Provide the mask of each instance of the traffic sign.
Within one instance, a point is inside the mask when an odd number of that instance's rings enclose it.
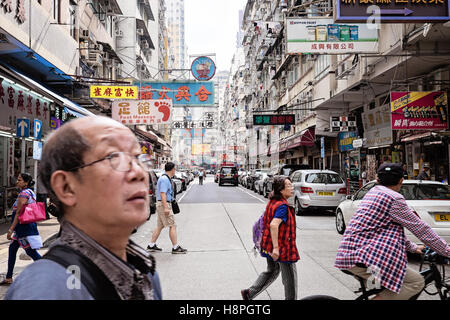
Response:
[[[29,137],[30,129],[30,123],[29,119],[23,118],[21,119],[17,119],[16,125],[17,123],[16,130],[16,136],[24,138]]]
[[[34,122],[34,139],[39,140],[41,140],[42,136],[42,121],[35,119]]]

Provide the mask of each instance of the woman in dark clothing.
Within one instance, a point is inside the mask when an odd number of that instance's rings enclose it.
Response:
[[[12,282],[13,271],[15,264],[18,249],[22,247],[25,251],[34,261],[40,259],[41,257],[37,250],[32,248],[28,238],[34,236],[39,236],[36,223],[24,224],[19,224],[18,215],[23,205],[34,203],[36,202],[36,196],[32,189],[34,182],[31,176],[25,173],[21,173],[18,177],[16,184],[21,190],[16,201],[13,206],[12,223],[8,231],[7,239],[11,241],[9,248],[8,265],[8,270],[5,279],[0,284],[1,285],[10,285]]]
[[[293,195],[293,187],[289,178],[284,176],[279,176],[274,179],[273,190],[269,197],[270,201],[267,205],[264,215],[264,226],[261,241],[261,256],[265,257],[267,261],[267,271],[261,273],[255,282],[250,288],[241,290],[241,294],[244,300],[251,300],[259,294],[275,281],[281,271],[286,300],[293,300],[297,299],[297,279],[296,262],[300,259],[296,245],[296,223],[295,214],[293,208],[289,206],[287,199]]]

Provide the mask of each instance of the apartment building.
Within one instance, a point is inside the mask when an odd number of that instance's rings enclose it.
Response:
[[[333,19],[334,9],[333,2],[327,0],[311,1],[255,1],[249,0],[245,9],[243,20],[244,36],[243,43],[246,60],[243,77],[246,90],[241,108],[247,108],[247,125],[250,129],[248,147],[249,167],[259,167],[272,168],[284,163],[308,164],[312,167],[332,169],[354,180],[357,186],[362,170],[366,171],[370,178],[374,178],[376,167],[383,162],[407,163],[410,178],[416,176],[425,163],[430,163],[433,180],[446,181],[449,175],[449,137],[448,122],[442,129],[430,127],[419,130],[403,130],[393,127],[390,99],[393,92],[438,92],[443,98],[449,91],[449,23],[380,24],[377,33],[377,50],[371,53],[347,51],[341,54],[310,54],[306,52],[287,52],[287,27],[284,23],[290,19]],[[269,111],[295,115],[297,123],[293,126],[253,126],[253,114],[262,114]],[[357,125],[348,131],[336,132],[331,126],[331,117],[353,117]],[[444,102],[442,108],[442,122],[448,121],[448,102]],[[352,140],[361,140],[354,148]]]

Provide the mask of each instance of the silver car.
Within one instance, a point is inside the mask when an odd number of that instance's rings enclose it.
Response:
[[[335,211],[340,202],[345,200],[347,192],[346,186],[342,178],[336,172],[328,170],[298,170],[291,174],[291,178],[294,189],[294,196],[289,199],[289,203],[295,207],[296,215],[300,215],[306,211],[312,209],[331,210]]]

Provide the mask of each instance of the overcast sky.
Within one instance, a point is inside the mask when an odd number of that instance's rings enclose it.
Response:
[[[185,37],[189,55],[216,53],[216,62],[218,71],[224,70],[229,71],[236,46],[236,37],[239,27],[239,10],[244,10],[247,0],[185,0]],[[190,61],[188,58],[188,67],[190,67]]]

